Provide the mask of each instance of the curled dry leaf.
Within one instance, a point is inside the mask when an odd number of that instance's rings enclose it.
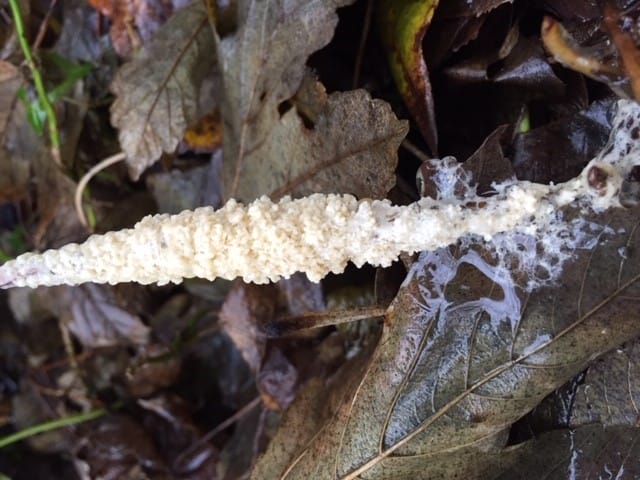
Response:
[[[188,125],[196,121],[198,116],[200,88],[205,77],[213,72],[215,60],[213,38],[204,5],[200,1],[195,1],[176,13],[156,34],[135,59],[123,66],[116,76],[111,86],[112,91],[117,97],[111,108],[111,121],[119,131],[119,140],[126,154],[131,177],[136,180],[146,168],[157,160],[163,152],[173,152],[181,139]]]

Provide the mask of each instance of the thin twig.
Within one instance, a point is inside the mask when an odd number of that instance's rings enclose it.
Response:
[[[432,159],[429,155],[424,152],[414,144],[405,138],[400,145],[412,154],[418,159],[423,162],[428,161]]]
[[[42,42],[47,31],[48,24],[51,17],[53,13],[53,10],[58,0],[51,0],[49,7],[45,16],[43,20],[40,25],[38,33],[32,47],[33,51],[34,50],[39,48]]]
[[[114,164],[124,160],[126,157],[126,153],[120,152],[101,161],[90,169],[80,180],[76,188],[74,198],[74,204],[78,218],[83,225],[87,228],[88,224],[82,205],[82,198],[83,192],[89,182],[96,174]]]
[[[323,312],[310,312],[296,316],[279,318],[272,323],[267,325],[263,329],[264,333],[270,337],[277,337],[297,332],[297,331],[336,325],[358,321],[371,318],[384,316],[387,308],[378,306],[364,307],[345,310],[338,310]]]
[[[252,411],[256,407],[261,404],[262,400],[260,396],[258,396],[251,401],[225,420],[219,424],[179,454],[174,463],[176,465],[181,465],[184,461],[184,460],[197,451],[197,449],[211,440],[219,433],[227,428]]]
[[[55,163],[60,166],[62,165],[60,154],[60,139],[55,111],[47,95],[42,77],[35,63],[31,48],[26,37],[24,24],[19,4],[19,0],[9,0],[17,36],[26,61],[31,72],[39,101],[47,116],[47,122],[51,147],[51,154]]]
[[[357,89],[360,82],[360,77],[366,43],[368,38],[371,23],[372,19],[373,5],[374,4],[373,0],[368,0],[365,15],[364,22],[355,63],[353,78],[352,89]]]

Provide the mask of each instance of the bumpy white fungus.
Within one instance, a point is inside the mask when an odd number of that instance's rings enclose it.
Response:
[[[174,215],[159,215],[146,217],[131,229],[91,236],[84,244],[72,244],[40,254],[28,253],[0,266],[0,285],[7,287],[70,284],[89,282],[113,283],[133,281],[145,284],[175,282],[191,277],[232,279],[238,277],[250,282],[265,283],[303,271],[315,282],[330,272],[341,273],[348,262],[387,266],[402,253],[436,249],[469,235],[490,239],[504,231],[531,232],[553,219],[559,207],[578,201],[583,208],[597,210],[620,206],[619,194],[623,181],[640,161],[640,145],[631,139],[630,128],[640,125],[640,107],[633,102],[620,101],[609,145],[588,165],[580,176],[564,184],[548,186],[526,182],[515,182],[495,187],[498,193],[491,197],[437,200],[426,198],[407,206],[394,206],[388,201],[356,200],[353,196],[316,194],[296,200],[285,198],[276,204],[264,197],[244,207],[233,200],[217,211],[207,207]]]

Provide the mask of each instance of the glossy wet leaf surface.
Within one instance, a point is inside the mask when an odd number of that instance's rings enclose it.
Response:
[[[330,395],[343,398],[313,433],[281,467],[280,474],[287,478],[303,478],[312,474],[318,478],[357,478],[388,478],[400,471],[419,473],[422,478],[432,478],[445,472],[451,453],[469,447],[498,452],[505,447],[509,426],[588,364],[590,359],[639,334],[636,316],[626,313],[637,308],[640,273],[637,262],[628,262],[617,253],[620,246],[637,245],[638,209],[613,212],[590,220],[622,233],[604,236],[593,251],[578,249],[576,259],[565,267],[558,286],[543,287],[526,294],[521,282],[526,281],[517,270],[504,274],[479,251],[463,249],[454,253],[446,249],[423,254],[411,269],[400,292],[388,310],[383,335],[356,387],[339,388]],[[268,465],[270,451],[262,460]],[[287,422],[280,427],[287,432]]]

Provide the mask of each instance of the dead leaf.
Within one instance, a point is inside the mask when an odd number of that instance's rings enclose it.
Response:
[[[274,314],[278,298],[276,285],[263,285],[247,284],[240,282],[236,282],[228,294],[220,311],[220,321],[223,328],[233,341],[255,375],[260,369],[265,350],[266,338],[259,327],[260,324],[270,322]]]
[[[429,74],[423,53],[422,45],[423,39],[438,5],[438,0],[384,0],[379,3],[378,17],[383,41],[385,45],[391,70],[398,89],[415,120],[433,156],[438,154],[438,139],[434,106]]]
[[[48,299],[47,305],[50,311],[60,318],[68,322],[69,329],[83,345],[93,347],[136,344],[143,345],[148,342],[150,332],[148,327],[143,324],[139,317],[124,310],[118,306],[113,291],[113,287],[105,285],[87,284],[79,287],[56,287],[52,289],[39,289],[40,293]]]
[[[523,445],[518,445],[510,449],[512,455],[516,453],[519,457],[513,466],[499,475],[490,475],[497,480],[536,480],[543,478],[547,480],[584,479],[597,479],[612,478],[628,480],[640,478],[640,429],[631,427],[603,427],[599,425],[580,427],[575,430],[559,430],[546,433]]]
[[[173,1],[151,0],[89,0],[90,5],[103,15],[111,20],[110,34],[114,49],[122,57],[129,58],[141,45],[146,43],[152,36],[170,16],[176,10],[185,5],[188,1],[179,0]]]
[[[173,477],[194,479],[194,480],[215,478],[216,465],[218,458],[218,449],[207,442],[199,442],[203,434],[193,420],[190,405],[177,395],[167,394],[149,399],[139,399],[137,403],[145,409],[142,416],[141,422],[161,454]]]
[[[247,202],[265,193],[276,197],[286,194],[297,196],[316,191],[351,193],[361,196],[374,197],[382,196],[393,185],[397,146],[407,130],[405,124],[396,120],[388,106],[384,102],[373,100],[363,91],[332,94],[327,100],[314,125],[308,129],[294,107],[288,102],[298,90],[305,75],[305,62],[308,56],[329,42],[337,21],[335,7],[351,4],[352,0],[317,2],[279,0],[275,2],[241,4],[238,8],[241,16],[237,33],[218,41],[218,54],[224,73],[220,94],[221,113],[224,129],[224,182],[226,195]],[[320,104],[324,93],[315,88],[316,98],[320,98]],[[296,45],[295,56],[291,50],[290,45]]]
[[[36,136],[32,132],[24,130],[31,128],[26,120],[24,106],[17,101],[17,93],[22,81],[18,68],[5,61],[0,60],[0,201],[4,202],[19,199],[25,195],[28,189],[29,173],[29,158],[33,149],[24,150],[20,147],[26,146],[20,142],[23,136]]]
[[[267,355],[261,369],[256,378],[256,382],[260,393],[263,404],[266,408],[274,410],[283,410],[287,408],[295,398],[298,376],[297,369],[292,365],[284,354],[278,348],[272,348]]]
[[[206,114],[197,121],[195,125],[190,126],[185,132],[181,145],[181,150],[189,150],[198,153],[212,153],[222,147],[222,129],[220,117],[218,112]]]
[[[89,424],[84,424],[81,429],[84,437],[83,441],[78,441],[78,445],[74,453],[75,461],[82,466],[90,478],[116,479],[121,478],[149,479],[144,471],[156,472],[166,470],[166,462],[154,443],[154,437],[131,417],[120,414],[111,414]]]
[[[255,462],[271,432],[270,425],[278,421],[277,413],[258,406],[243,414],[234,425],[233,435],[226,444],[221,454],[217,472],[220,479],[227,480],[247,479]],[[271,477],[263,477],[266,479]]]
[[[277,475],[293,478],[394,478],[407,462],[419,478],[446,478],[447,466],[455,452],[464,453],[467,446],[494,453],[504,449],[510,425],[583,368],[594,357],[640,334],[637,314],[640,284],[640,263],[620,258],[618,251],[623,245],[635,250],[640,246],[640,237],[636,231],[640,209],[617,209],[587,220],[609,228],[592,250],[578,250],[556,285],[539,288],[528,294],[523,290],[527,280],[517,269],[506,275],[474,249],[460,249],[454,254],[447,250],[424,253],[411,269],[387,315],[386,327],[363,377],[352,376],[328,395],[341,396],[343,401],[316,414],[329,421],[320,421],[310,437],[298,440],[299,447],[276,469]],[[481,478],[470,464],[462,478]],[[265,469],[275,454],[276,445],[262,459]],[[291,434],[289,423],[282,423],[283,435]],[[565,211],[569,218],[580,211]]]
[[[634,38],[634,33],[637,39],[640,29],[636,26],[633,33],[634,22],[631,16],[622,15],[617,6],[612,0],[608,0],[604,2],[604,13],[603,26],[608,32],[617,48],[620,55],[622,64],[629,79],[632,91],[636,101],[640,101],[640,50]]]
[[[605,83],[617,94],[624,97],[628,96],[629,84],[616,56],[610,54],[607,50],[610,46],[606,39],[588,48],[581,46],[566,28],[558,21],[550,17],[544,17],[541,28],[541,37],[547,50],[552,54],[556,61],[569,68],[579,72],[597,81]]]
[[[605,426],[620,425],[637,426],[640,419],[640,342],[636,341],[621,348],[611,351],[589,367],[583,380],[578,387],[570,413],[570,423],[572,427],[596,423]]]
[[[611,101],[594,102],[588,109],[568,115],[516,136],[513,142],[512,163],[518,179],[542,183],[566,181],[577,176],[584,167],[604,146],[607,140],[610,128],[607,113]]]
[[[18,68],[3,60],[0,60],[0,133],[2,133],[2,137],[4,137],[5,128],[9,119],[10,114],[16,101],[17,92],[22,80]]]
[[[277,284],[279,288],[289,315],[301,315],[308,312],[319,311],[325,310],[325,304],[323,288],[320,282],[316,283],[312,282],[302,273],[295,273],[290,278],[280,280]]]
[[[441,9],[438,14],[446,18],[466,16],[482,16],[492,11],[498,7],[506,3],[513,3],[513,0],[450,0],[443,3]]]
[[[199,95],[204,78],[213,73],[215,61],[213,39],[204,5],[198,1],[194,1],[174,15],[145,46],[137,57],[120,69],[111,86],[111,90],[117,97],[111,108],[111,122],[119,131],[119,141],[126,154],[131,177],[136,180],[146,168],[157,160],[163,152],[173,152],[182,138],[187,126],[197,121],[201,106]]]
[[[151,173],[145,179],[156,203],[158,213],[164,213],[177,214],[184,210],[191,210],[203,206],[210,206],[217,207],[221,205],[221,196],[220,173],[222,160],[220,154],[214,154],[209,162],[205,165],[195,167],[185,171],[174,169],[168,172]]]
[[[277,120],[269,135],[269,140],[261,143],[244,156],[243,163],[251,174],[242,176],[236,196],[248,202],[261,194],[269,194],[274,200],[288,194],[297,197],[317,192],[350,193],[362,198],[383,198],[395,183],[395,172],[398,145],[407,132],[406,123],[397,120],[388,104],[380,100],[373,99],[363,90],[330,94],[313,128],[308,131],[296,110],[292,108]],[[224,163],[224,172],[229,174],[228,162]]]

